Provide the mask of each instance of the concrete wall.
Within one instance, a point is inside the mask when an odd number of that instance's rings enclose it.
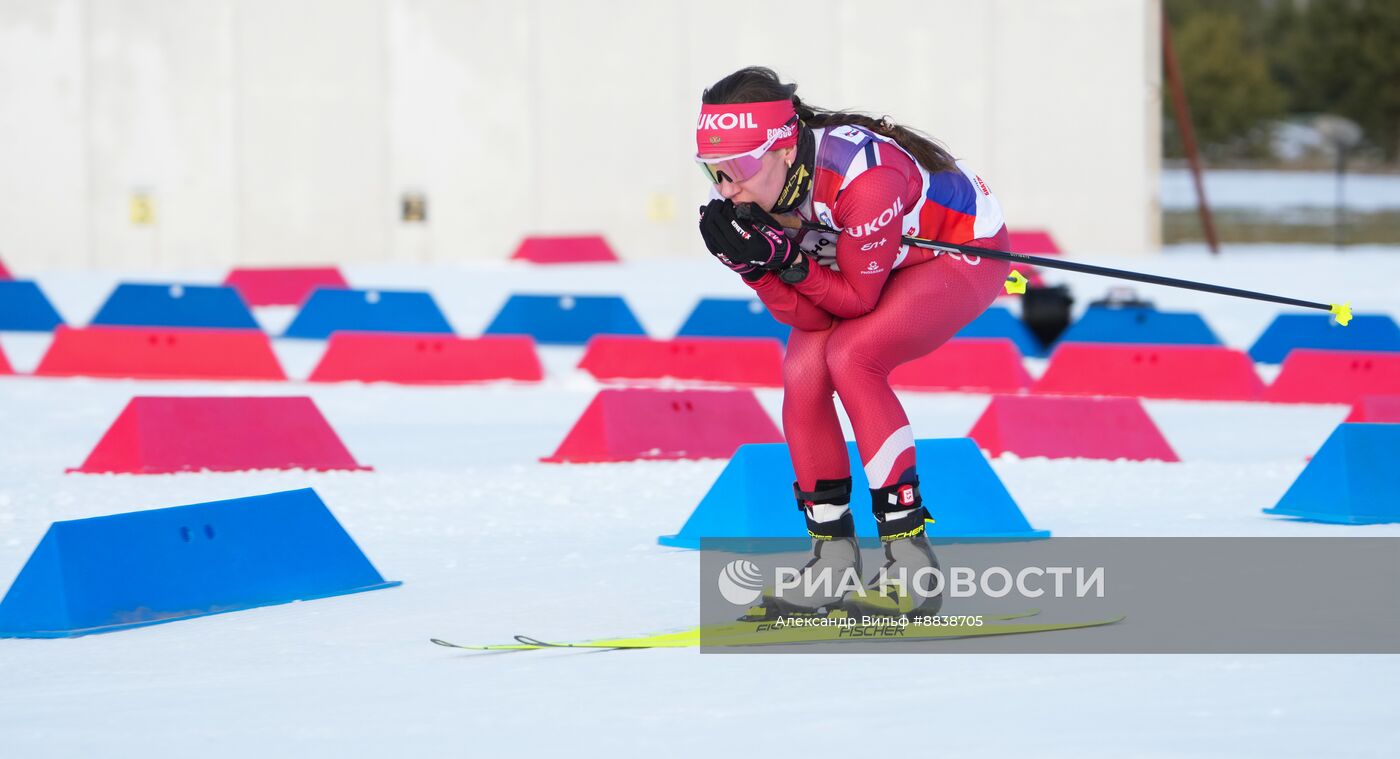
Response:
[[[739,66],[762,62],[802,85],[799,93],[815,105],[883,113],[939,138],[983,175],[1001,199],[1013,228],[1048,228],[1075,254],[1146,252],[1158,246],[1159,84],[1158,0],[933,0],[810,0],[797,13],[790,3],[748,3],[742,23],[719,24],[712,9],[684,2],[529,0],[511,3],[449,0],[7,0],[0,4],[0,257],[23,270],[92,266],[131,267],[392,260],[434,261],[506,256],[526,233],[603,231],[625,257],[699,254],[692,211],[708,189],[690,161],[694,120],[702,87]],[[399,202],[406,191],[427,197],[427,223],[402,223]],[[133,223],[133,196],[145,197],[153,214],[145,224]]]

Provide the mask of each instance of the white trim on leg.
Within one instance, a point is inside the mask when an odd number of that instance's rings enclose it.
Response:
[[[869,462],[864,465],[866,476],[872,489],[883,486],[898,458],[905,450],[914,447],[914,439],[911,426],[906,425],[892,432]]]

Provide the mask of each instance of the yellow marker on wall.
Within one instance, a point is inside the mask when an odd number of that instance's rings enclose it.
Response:
[[[401,199],[401,220],[405,223],[427,223],[426,195],[420,192],[410,191],[402,194]]]
[[[675,215],[675,204],[674,199],[670,194],[657,193],[650,196],[647,210],[648,216],[652,221],[662,223],[672,221]]]
[[[154,200],[148,193],[141,191],[133,191],[129,201],[129,219],[132,224],[140,226],[155,224],[155,207]]]

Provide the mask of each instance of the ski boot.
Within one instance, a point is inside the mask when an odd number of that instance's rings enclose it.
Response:
[[[879,571],[862,590],[848,593],[843,604],[850,613],[901,617],[936,614],[943,604],[942,589],[936,572],[941,569],[925,533],[925,523],[928,513],[922,506],[917,479],[910,483],[900,483],[886,488],[872,489],[872,505],[886,561]],[[891,512],[909,512],[892,519],[886,517]]]
[[[801,582],[794,588],[784,588],[780,596],[771,586],[764,589],[762,605],[751,609],[746,619],[798,615],[823,616],[839,606],[850,583],[861,578],[861,558],[850,511],[851,477],[838,480],[818,480],[814,491],[804,492],[794,482],[794,492],[800,509],[804,514],[809,535],[812,539],[812,556],[800,571]],[[818,522],[814,516],[825,516],[821,512],[838,507],[848,507],[838,519]]]

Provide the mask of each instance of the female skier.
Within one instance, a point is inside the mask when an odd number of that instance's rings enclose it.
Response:
[[[888,379],[894,367],[932,352],[993,303],[1009,271],[1005,262],[901,245],[902,234],[1005,251],[1009,243],[1000,206],[983,181],[936,143],[903,126],[857,113],[821,110],[804,103],[770,68],[750,67],[726,76],[704,92],[697,132],[697,160],[715,186],[711,201],[701,209],[699,228],[708,251],[747,282],[776,319],[792,327],[784,362],[783,424],[797,478],[793,488],[812,540],[812,554],[803,575],[831,572],[831,584],[780,604],[808,611],[842,605],[853,610],[888,614],[937,612],[942,596],[928,596],[934,581],[927,569],[939,566],[925,534],[926,511],[918,488],[913,431]],[[871,505],[887,562],[864,591],[838,595],[840,580],[848,571],[860,576],[860,557],[850,507],[852,484],[846,446],[832,396],[838,395],[849,417],[871,492]],[[802,222],[816,222],[836,232],[801,229]],[[914,577],[925,579],[916,590],[907,584]]]

